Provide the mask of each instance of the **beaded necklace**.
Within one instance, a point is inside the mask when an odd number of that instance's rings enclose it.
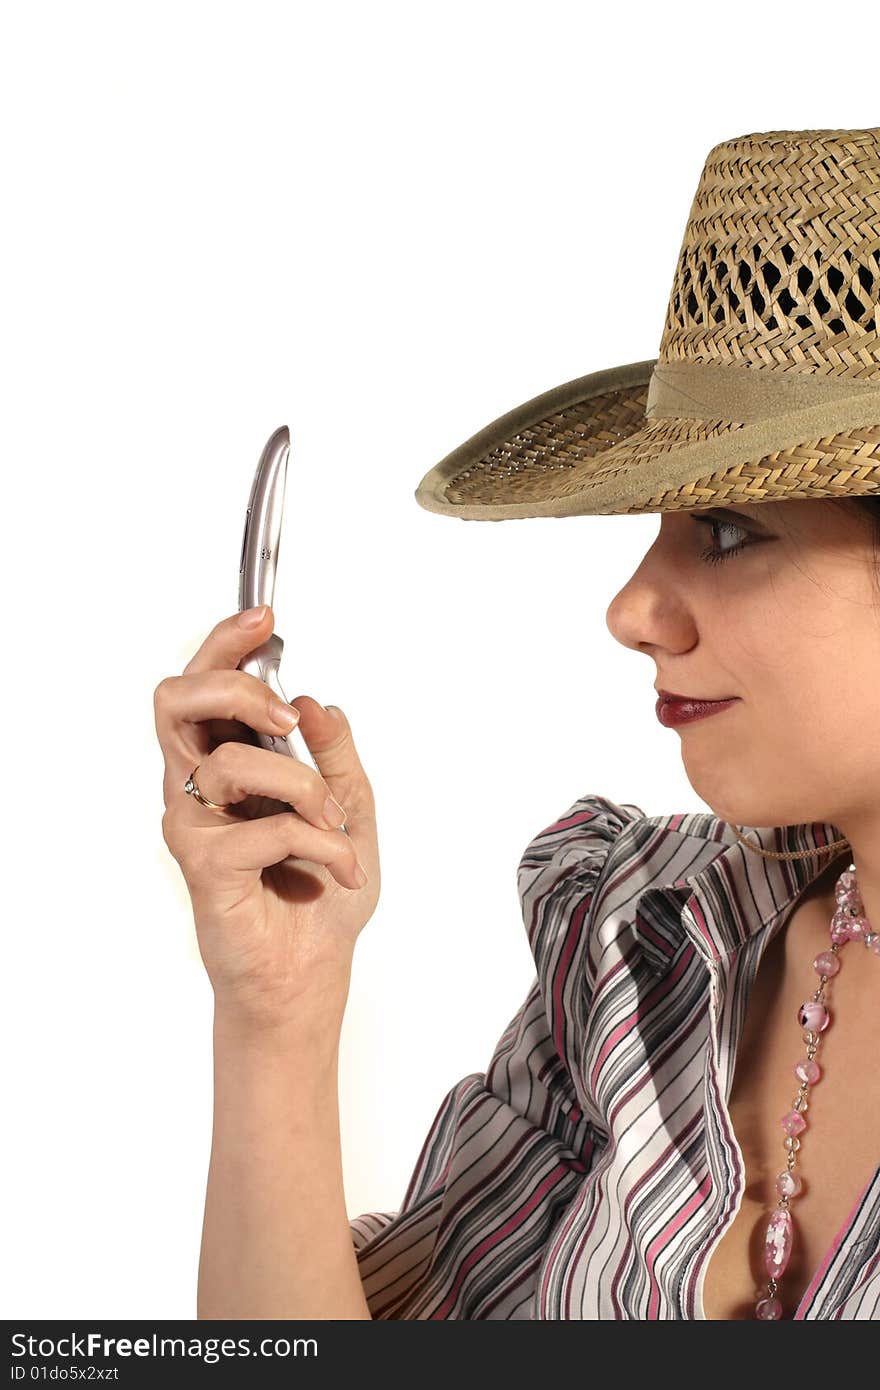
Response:
[[[802,1180],[793,1171],[800,1145],[799,1135],[806,1127],[804,1112],[808,1109],[807,1092],[820,1079],[821,1071],[815,1059],[821,1035],[828,1027],[831,1017],[825,1003],[826,984],[840,969],[839,951],[849,940],[861,940],[870,951],[880,956],[880,934],[874,931],[864,914],[854,863],[838,877],[835,889],[837,906],[830,923],[831,948],[815,956],[813,967],[820,977],[817,989],[799,1008],[798,1018],[807,1055],[795,1065],[794,1072],[800,1084],[791,1110],[781,1117],[788,1166],[776,1178],[776,1190],[780,1194],[766,1231],[763,1252],[764,1267],[768,1276],[767,1291],[757,1302],[754,1315],[760,1320],[776,1320],[782,1317],[782,1305],[777,1293],[780,1279],[788,1264],[792,1248],[793,1224],[790,1203],[801,1192]]]

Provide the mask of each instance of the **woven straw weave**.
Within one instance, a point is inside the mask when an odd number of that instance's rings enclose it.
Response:
[[[681,362],[747,366],[774,374],[808,373],[880,383],[880,127],[861,131],[762,132],[723,142],[709,152],[691,208],[671,288],[657,364]],[[510,502],[566,496],[696,439],[707,439],[742,427],[739,420],[646,418],[646,387],[606,392],[538,422],[512,439],[504,441],[450,479],[445,495],[451,504],[493,502],[501,476]],[[880,493],[880,419],[875,426],[813,440],[640,500],[626,511],[642,512],[708,505],[726,497],[733,504],[785,498]],[[638,279],[630,276],[630,293],[638,293]]]

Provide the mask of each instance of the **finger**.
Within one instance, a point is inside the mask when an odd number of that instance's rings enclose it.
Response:
[[[166,677],[154,691],[154,705],[156,730],[172,785],[188,774],[194,765],[208,757],[215,746],[207,722],[221,720],[237,721],[260,733],[283,737],[298,723],[299,711],[291,710],[292,718],[281,719],[279,711],[284,706],[265,683],[251,673],[226,669],[209,669],[202,672]]]
[[[247,726],[223,719],[211,720],[211,728],[191,728],[183,740],[183,749],[175,757],[161,709],[172,678],[168,678],[157,686],[154,699],[156,733],[165,757],[163,796],[167,808],[179,782],[182,762],[193,759],[185,775],[219,742],[227,738],[255,742]],[[210,669],[237,669],[243,657],[267,640],[274,628],[274,614],[270,605],[265,605],[260,623],[248,626],[242,622],[255,610],[234,614],[219,621],[185,668],[183,674],[197,674]]]
[[[183,674],[194,674],[213,669],[236,669],[243,658],[266,640],[274,630],[274,615],[271,606],[267,605],[261,623],[254,627],[244,627],[240,620],[243,614],[234,614],[218,622],[184,668]]]
[[[293,702],[300,712],[299,728],[314,760],[332,795],[346,810],[348,817],[347,828],[351,834],[351,822],[363,816],[375,817],[375,806],[372,788],[358,753],[347,717],[338,706],[331,705],[326,708],[307,695],[299,695]]]
[[[214,892],[225,887],[224,882],[280,863],[289,857],[324,866],[343,887],[357,889],[361,886],[357,876],[358,858],[352,841],[340,830],[321,830],[291,811],[231,825],[220,824],[205,834],[205,845],[199,874]]]
[[[336,705],[324,707],[308,696],[300,695],[295,702],[301,716],[299,727],[317,767],[335,800],[344,807],[346,814],[345,829],[368,876],[378,876],[379,869],[376,833],[376,810],[373,789],[358,755],[348,720],[343,711]]]
[[[249,796],[262,795],[289,805],[312,824],[320,829],[337,829],[343,824],[345,812],[341,809],[334,813],[328,788],[322,776],[312,768],[299,760],[265,749],[234,742],[219,745],[198,768],[198,786],[201,793],[209,800],[222,805],[238,804]]]

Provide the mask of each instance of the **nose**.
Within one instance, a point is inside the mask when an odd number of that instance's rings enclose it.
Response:
[[[623,646],[648,655],[677,655],[688,651],[698,638],[692,607],[688,600],[687,578],[676,565],[671,547],[661,546],[659,536],[632,575],[612,599],[606,611],[606,626],[613,637]]]

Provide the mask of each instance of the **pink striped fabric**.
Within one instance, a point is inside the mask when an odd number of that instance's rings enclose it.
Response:
[[[374,1319],[703,1319],[702,1286],[708,1258],[739,1210],[745,1183],[743,1159],[727,1110],[747,996],[766,945],[791,916],[800,895],[827,865],[827,856],[788,861],[764,859],[741,846],[729,825],[707,812],[647,818],[639,807],[590,794],[531,839],[517,867],[523,921],[536,966],[535,982],[496,1045],[485,1072],[469,1074],[440,1103],[398,1211],[366,1213],[349,1221],[364,1289]],[[880,1168],[879,1164],[802,1296],[797,1319],[880,1319]],[[832,824],[815,824],[750,831],[766,850],[792,852],[827,844],[841,834]]]

